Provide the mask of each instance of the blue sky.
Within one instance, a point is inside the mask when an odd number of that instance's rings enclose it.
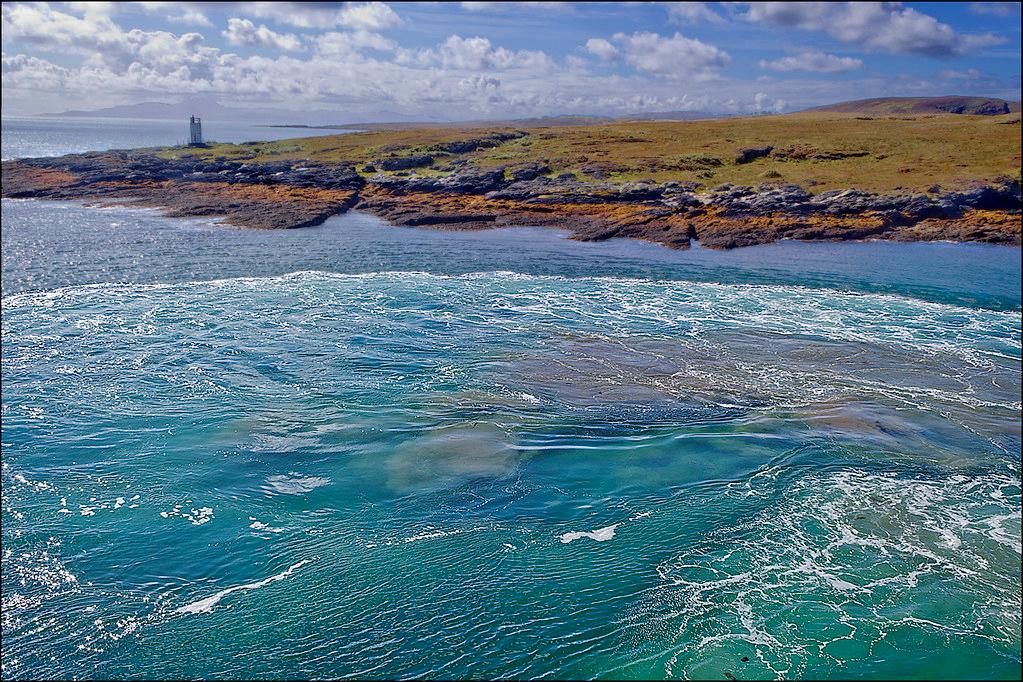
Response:
[[[968,94],[1020,98],[1020,3],[654,3],[476,2],[454,3],[175,3],[169,2],[3,3],[3,114],[19,115],[157,101],[216,101],[229,107],[294,112],[294,120],[472,119],[569,114],[618,115],[649,111],[773,112],[869,96]]]

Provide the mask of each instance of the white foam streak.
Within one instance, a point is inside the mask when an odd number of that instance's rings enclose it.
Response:
[[[181,614],[197,614],[210,612],[225,596],[238,591],[259,589],[273,582],[287,578],[296,570],[306,564],[310,563],[310,560],[302,560],[280,573],[256,582],[227,588],[208,597],[178,608],[175,612]]]
[[[617,527],[622,524],[615,524],[591,531],[575,531],[562,534],[559,538],[562,543],[567,544],[579,539],[588,538],[598,542],[603,542],[608,541],[614,538]]]

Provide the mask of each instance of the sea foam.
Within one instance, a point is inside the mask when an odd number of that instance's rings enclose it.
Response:
[[[208,597],[178,608],[175,612],[181,614],[196,614],[210,612],[223,598],[232,593],[238,591],[259,589],[273,582],[287,578],[296,570],[312,560],[302,560],[291,566],[285,571],[256,582],[231,587],[220,591]]]

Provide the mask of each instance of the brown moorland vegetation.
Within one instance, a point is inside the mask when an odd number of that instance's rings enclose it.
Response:
[[[379,131],[242,144],[214,144],[205,149],[169,148],[160,153],[172,157],[193,155],[264,162],[307,159],[319,162],[354,162],[359,169],[377,159],[396,156],[431,155],[433,163],[413,170],[418,175],[442,175],[454,159],[485,168],[518,168],[546,162],[550,176],[573,172],[579,180],[634,181],[639,180],[696,182],[708,188],[725,182],[744,185],[795,183],[813,192],[851,188],[881,193],[923,191],[936,184],[946,189],[964,189],[1007,176],[1019,179],[1021,160],[1019,115],[979,116],[944,114],[913,116],[870,117],[831,113],[802,113],[785,115],[688,121],[651,121],[529,129],[528,135],[491,147],[460,154],[437,152],[436,145],[510,130],[443,128]],[[772,146],[770,154],[747,163],[735,163],[741,149]]]

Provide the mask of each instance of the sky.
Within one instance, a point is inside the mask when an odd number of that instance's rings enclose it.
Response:
[[[283,2],[4,2],[2,6],[2,115],[15,116],[153,102],[214,103],[288,121],[466,120],[564,115],[624,115],[646,112],[772,113],[864,97],[960,94],[1020,99],[1020,2],[911,3],[883,2],[571,3],[567,2],[325,3]]]

